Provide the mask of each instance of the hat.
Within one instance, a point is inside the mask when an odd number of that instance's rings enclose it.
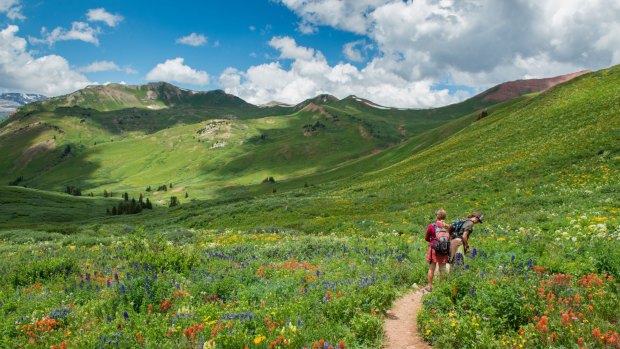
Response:
[[[474,212],[473,211],[472,216],[478,218],[478,222],[481,223],[483,223],[483,217],[485,216],[478,212]]]

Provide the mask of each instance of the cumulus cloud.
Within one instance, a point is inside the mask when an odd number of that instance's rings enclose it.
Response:
[[[348,60],[355,62],[363,62],[365,59],[365,51],[372,47],[370,45],[366,45],[365,40],[359,40],[352,42],[346,43],[343,47],[343,53]]]
[[[20,0],[0,0],[0,13],[6,13],[7,18],[14,20],[19,19],[24,21],[25,17],[21,12],[22,8]]]
[[[365,68],[360,70],[351,64],[341,63],[331,66],[320,51],[297,45],[294,39],[287,37],[275,37],[268,43],[279,52],[281,59],[291,60],[290,68],[285,68],[279,61],[253,66],[244,71],[233,68],[226,69],[220,76],[219,81],[226,91],[256,104],[260,104],[273,100],[289,103],[296,103],[322,93],[329,93],[341,98],[351,95],[356,95],[368,98],[380,104],[399,107],[418,106],[430,106],[455,102],[457,97],[451,96],[447,89],[435,90],[430,80],[408,81],[385,68],[381,58],[374,59]]]
[[[122,15],[117,14],[113,14],[108,12],[103,8],[98,8],[94,9],[88,9],[87,15],[88,21],[93,22],[103,22],[111,27],[115,27],[124,19]]]
[[[124,68],[119,67],[115,62],[109,61],[104,60],[102,61],[96,61],[86,66],[79,69],[80,72],[87,73],[101,72],[112,71],[122,71],[128,74],[136,74],[137,72],[136,70],[128,66]]]
[[[0,31],[0,89],[4,89],[9,91],[39,93],[49,96],[54,96],[71,92],[93,83],[81,74],[71,69],[67,60],[60,56],[50,55],[35,58],[32,53],[27,50],[27,40],[16,35],[20,28],[14,25],[10,25]]]
[[[577,0],[518,1],[470,0],[425,0],[413,1],[391,0],[277,0],[299,15],[301,25],[314,27],[325,26],[367,36],[378,51],[365,70],[381,61],[384,70],[406,81],[431,81],[476,87],[485,87],[508,80],[532,77],[545,77],[585,69],[597,69],[620,63],[620,2],[613,0],[594,0],[585,2]],[[359,61],[362,55],[352,42],[343,47],[343,52],[350,61]]]
[[[92,27],[87,23],[83,22],[73,22],[70,30],[58,27],[49,32],[44,26],[41,31],[42,38],[38,38],[30,37],[29,40],[31,44],[41,43],[45,43],[52,47],[57,42],[61,41],[78,40],[93,44],[98,47],[99,43],[98,36],[101,32],[100,29]]]
[[[182,44],[196,47],[204,45],[207,41],[207,37],[206,37],[202,34],[190,33],[192,34],[177,39],[175,43]]]
[[[179,57],[180,58],[171,59],[159,64],[146,74],[146,80],[157,81],[175,82],[199,86],[203,86],[209,84],[209,77],[208,72],[196,70],[184,64],[184,59]]]

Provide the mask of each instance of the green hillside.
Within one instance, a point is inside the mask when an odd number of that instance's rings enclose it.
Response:
[[[339,100],[334,97],[321,95],[292,107],[257,107],[222,91],[196,92],[180,89],[164,82],[140,86],[110,85],[89,87],[68,95],[25,106],[3,123],[0,129],[0,181],[7,183],[23,178],[19,184],[50,191],[61,191],[68,185],[75,186],[101,197],[104,190],[115,192],[129,191],[136,196],[146,188],[172,183],[181,194],[163,193],[153,201],[163,204],[170,195],[182,195],[189,190],[195,199],[212,199],[218,195],[221,188],[243,188],[273,176],[279,181],[326,172],[347,163],[385,150],[487,105],[473,99],[454,105],[431,110],[406,110],[381,107],[355,96]]]
[[[48,348],[77,347],[240,348],[383,347],[383,320],[397,296],[425,282],[428,266],[423,232],[436,208],[446,207],[450,220],[477,209],[485,213],[485,225],[475,227],[469,252],[458,255],[447,278],[433,282],[433,293],[425,294],[418,318],[419,335],[437,348],[569,348],[580,344],[597,349],[617,341],[620,266],[620,66],[582,76],[543,93],[527,95],[489,107],[485,115],[458,105],[435,110],[435,120],[426,111],[404,111],[376,108],[354,97],[338,101],[321,97],[281,115],[241,118],[195,119],[189,114],[159,114],[139,108],[105,112],[77,107],[22,111],[0,128],[0,165],[3,180],[39,188],[0,187],[0,247],[4,277],[0,287],[0,341],[2,347]],[[135,197],[141,193],[162,206],[134,215],[104,215],[125,190]],[[82,186],[83,192],[97,191],[96,197],[75,197],[58,193],[67,184]],[[180,197],[180,207],[165,207],[171,194]],[[168,190],[145,192],[145,185],[164,185]],[[145,111],[150,123],[130,119]],[[113,198],[101,198],[103,189],[116,193]],[[275,181],[261,183],[266,176],[275,176]],[[461,117],[451,114],[462,107]],[[166,112],[179,112],[173,105]]]
[[[410,230],[411,226],[404,222],[412,219],[421,226],[429,213],[443,205],[454,215],[462,215],[473,209],[489,212],[491,222],[522,223],[549,225],[557,223],[568,224],[566,215],[615,209],[619,201],[620,165],[620,67],[614,67],[578,78],[542,94],[499,106],[488,117],[472,123],[473,116],[465,117],[454,131],[459,131],[452,136],[447,135],[435,146],[416,152],[425,137],[435,139],[433,131],[384,152],[335,170],[338,175],[330,178],[330,172],[325,172],[326,179],[317,176],[292,180],[298,189],[279,195],[257,196],[252,199],[229,203],[194,203],[176,211],[174,220],[190,226],[207,228],[274,226],[310,231],[351,229],[357,231],[369,224],[381,229],[379,222],[396,229]],[[373,159],[385,159],[386,168],[373,167]],[[222,189],[221,197],[227,197],[228,189]],[[286,188],[287,182],[272,186]],[[395,164],[388,159],[403,159]],[[269,219],[265,220],[265,211],[269,212]],[[320,184],[307,188],[302,186]]]

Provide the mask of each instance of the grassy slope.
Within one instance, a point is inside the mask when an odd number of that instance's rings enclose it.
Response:
[[[259,108],[219,91],[194,94],[163,83],[139,87],[128,87],[117,85],[91,87],[66,96],[27,106],[4,124],[0,131],[0,181],[7,183],[20,176],[25,177],[24,185],[58,192],[67,185],[74,185],[100,196],[103,191],[129,191],[136,194],[148,185],[155,186],[172,182],[191,191],[194,198],[213,198],[218,187],[240,187],[258,183],[270,175],[282,180],[327,171],[342,164],[384,149],[455,118],[455,112],[471,111],[477,102],[471,100],[434,110],[406,110],[374,108],[352,98],[328,101],[317,110],[279,107]],[[211,137],[200,136],[196,133],[217,117],[228,117],[229,130],[221,130]],[[318,123],[326,127],[303,137],[303,126]],[[145,99],[148,90],[161,96],[155,100]],[[224,148],[211,149],[217,141],[228,143]],[[148,107],[164,108],[150,111]]]
[[[106,207],[111,207],[119,199],[105,199],[85,197],[73,197],[67,194],[48,192],[34,189],[18,187],[0,187],[0,228],[7,227],[27,227],[38,226],[43,222],[53,224],[87,220],[101,216],[101,212],[105,212]]]
[[[564,221],[565,214],[608,209],[620,202],[620,66],[586,75],[528,100],[512,104],[469,126],[440,144],[384,169],[335,183],[300,189],[286,194],[256,197],[252,200],[236,201],[216,205],[212,203],[196,203],[171,212],[171,220],[163,219],[159,224],[164,225],[168,222],[183,222],[189,226],[219,228],[230,227],[253,228],[259,226],[279,226],[311,231],[336,229],[353,230],[382,221],[397,229],[410,229],[409,218],[421,225],[435,208],[445,206],[452,217],[477,209],[489,212],[492,222],[515,222],[545,225],[550,222]]]

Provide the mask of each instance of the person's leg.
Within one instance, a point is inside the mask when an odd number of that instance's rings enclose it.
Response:
[[[459,247],[462,246],[462,239],[458,238],[451,240],[450,245],[450,262],[453,263],[455,262],[456,254]]]
[[[436,266],[436,263],[430,262],[432,263],[429,263],[428,277],[428,281],[427,285],[426,290],[429,291],[432,289],[432,281],[433,279]]]
[[[446,263],[438,263],[439,271],[440,275],[440,279],[442,279],[443,280],[446,276]]]

